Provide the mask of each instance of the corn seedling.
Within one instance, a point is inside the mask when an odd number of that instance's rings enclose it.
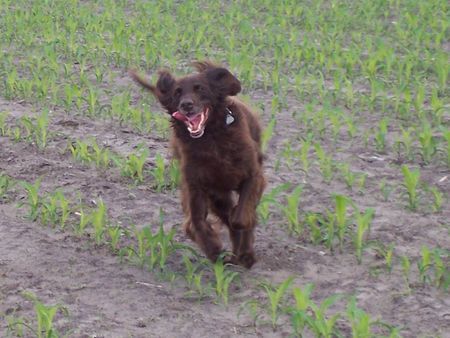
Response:
[[[392,186],[387,183],[385,178],[384,177],[381,181],[379,186],[383,199],[384,202],[388,202],[389,200],[389,198],[394,189],[393,186]]]
[[[145,227],[141,230],[138,230],[133,224],[135,238],[137,242],[135,248],[129,246],[129,257],[137,258],[139,266],[142,267],[144,266],[148,259],[147,254],[147,250],[149,246],[147,238],[152,238],[151,230],[149,227]],[[155,264],[154,260],[149,262],[152,268]],[[149,259],[154,259],[156,262],[155,254]]]
[[[371,223],[375,212],[374,209],[368,208],[362,213],[358,211],[356,213],[356,223],[357,227],[356,229],[356,233],[354,237],[354,243],[357,261],[360,264],[362,260],[362,253],[364,245],[364,237],[366,232],[370,230]]]
[[[158,262],[160,270],[165,270],[167,261],[169,257],[175,250],[179,249],[184,248],[184,246],[175,244],[173,240],[176,230],[177,229],[173,228],[167,233],[165,233],[161,223],[158,234],[157,232],[156,243],[158,247]]]
[[[409,257],[405,255],[401,257],[401,263],[403,276],[407,290],[410,291],[410,277],[411,263],[409,258],[407,258]]]
[[[381,243],[380,245],[376,247],[377,253],[378,256],[384,259],[384,262],[388,273],[392,273],[392,267],[394,255],[394,244],[392,243],[388,245],[387,246]]]
[[[54,318],[58,311],[62,312],[66,316],[68,315],[68,311],[64,306],[58,305],[45,305],[31,292],[26,291],[22,293],[23,297],[33,302],[37,325],[36,327],[31,326],[30,324],[26,324],[24,320],[18,320],[13,323],[14,326],[22,326],[30,331],[33,336],[39,338],[57,338],[61,336],[58,332],[54,327]]]
[[[139,265],[143,266],[146,265],[150,270],[154,270],[158,266],[161,271],[165,271],[167,260],[172,253],[176,250],[182,248],[182,246],[173,243],[173,237],[175,233],[175,228],[166,234],[161,224],[157,233],[153,233],[149,227],[145,227],[139,231],[135,228],[135,237],[137,240],[137,248],[130,248],[134,256],[138,259]]]
[[[31,118],[24,116],[20,118],[20,124],[25,130],[25,132],[26,133],[22,134],[24,139],[29,142],[31,142],[35,127]]]
[[[305,222],[309,228],[311,241],[315,244],[317,244],[323,241],[324,237],[320,226],[321,224],[321,216],[315,213],[307,213],[305,217]]]
[[[413,129],[411,128],[405,129],[401,128],[401,139],[398,143],[404,148],[401,150],[403,155],[404,154],[408,160],[412,160],[413,156],[413,138],[411,134],[413,133]],[[400,153],[400,148],[399,151]]]
[[[328,184],[330,183],[333,177],[334,169],[333,161],[331,156],[327,155],[319,143],[318,143],[314,145],[314,146],[319,165],[320,171],[325,182]]]
[[[46,200],[42,201],[42,205],[40,215],[42,224],[45,225],[49,224],[50,226],[54,227],[57,225],[59,217],[58,212],[58,201],[59,199],[57,193],[56,193],[49,196],[48,196]]]
[[[271,119],[271,120],[263,131],[261,137],[261,144],[262,144],[261,148],[264,154],[267,150],[268,144],[271,139],[273,136],[276,120],[275,118]]]
[[[0,200],[6,197],[6,196],[8,192],[15,183],[12,178],[5,174],[0,172]]]
[[[93,148],[93,153],[88,157],[92,157],[97,167],[106,168],[110,165],[111,159],[110,160],[111,155],[108,149],[102,148],[99,147],[97,143],[93,140],[91,144],[92,150]]]
[[[346,314],[351,327],[352,333],[352,338],[366,338],[375,336],[373,330],[372,332],[372,327],[379,327],[379,330],[386,329],[389,331],[389,338],[400,338],[399,329],[390,325],[379,320],[372,320],[369,314],[363,310],[357,307],[356,301],[356,297],[352,296],[347,305]]]
[[[178,160],[172,159],[169,165],[169,185],[172,190],[176,189],[179,185],[181,180],[181,172]]]
[[[375,144],[377,151],[383,153],[385,152],[386,144],[386,138],[388,130],[388,122],[389,122],[387,118],[383,118],[380,122],[378,128],[378,129],[375,134]]]
[[[119,161],[115,160],[118,165],[121,169],[122,176],[130,177],[134,179],[136,183],[140,183],[144,181],[144,167],[149,151],[146,149],[139,152],[141,153],[134,154],[130,154],[125,161]]]
[[[352,190],[354,184],[356,180],[356,175],[350,169],[350,165],[346,163],[342,163],[337,166],[338,169],[348,189]]]
[[[430,269],[431,265],[431,253],[428,247],[424,246],[422,246],[421,251],[421,259],[417,264],[419,272],[419,276],[421,281],[424,285],[428,280],[429,282],[429,277],[426,272]]]
[[[343,244],[349,221],[347,217],[347,207],[349,203],[349,199],[342,195],[334,195],[335,203],[335,216],[337,231],[338,238],[341,251],[343,250]]]
[[[215,279],[214,288],[217,298],[220,298],[225,306],[229,305],[228,304],[229,292],[229,287],[234,280],[239,276],[237,272],[230,271],[226,269],[226,266],[220,258],[213,266]]]
[[[80,218],[79,222],[75,224],[74,229],[75,234],[79,236],[82,236],[84,233],[87,226],[88,226],[90,222],[91,224],[92,216],[91,214],[88,214],[82,209],[81,208],[79,212],[75,212],[75,215],[79,216]]]
[[[308,283],[303,289],[296,287],[293,288],[293,293],[295,301],[295,305],[290,309],[291,318],[291,322],[296,336],[302,336],[306,325],[307,325],[307,320],[309,316],[308,312],[311,302],[310,296],[314,288],[314,284]]]
[[[444,194],[436,187],[431,187],[427,189],[432,195],[433,199],[432,198],[432,203],[431,208],[433,212],[441,212],[442,210],[442,206],[444,199]]]
[[[356,302],[356,298],[352,297],[347,305],[347,317],[350,322],[352,333],[352,338],[367,338],[373,335],[371,328],[371,320],[370,315],[361,309],[357,307]]]
[[[26,190],[28,197],[28,203],[27,203],[30,209],[28,217],[33,221],[37,219],[39,214],[39,210],[41,206],[41,197],[39,196],[39,192],[41,181],[41,179],[37,179],[34,184],[29,183],[24,181],[20,182],[21,186]]]
[[[46,147],[48,139],[48,132],[49,116],[48,118],[49,111],[47,110],[43,110],[41,114],[37,117],[36,124],[36,142],[38,146],[40,149],[44,149]]]
[[[358,192],[361,194],[365,193],[364,192],[366,182],[368,175],[365,173],[361,173],[360,175],[359,173],[357,180],[357,184]]]
[[[263,195],[257,208],[257,211],[260,218],[263,223],[266,224],[270,216],[270,206],[273,205],[278,205],[277,198],[279,194],[288,189],[289,189],[290,185],[291,184],[285,183],[284,183],[272,189],[270,192]]]
[[[155,167],[151,170],[151,174],[153,177],[155,181],[156,185],[156,190],[157,192],[161,192],[165,185],[165,166],[164,159],[161,154],[157,154],[155,158]]]
[[[121,237],[123,233],[122,228],[119,226],[108,226],[107,228],[107,232],[109,236],[109,244],[113,252],[117,252],[119,249],[119,242]]]
[[[22,136],[21,129],[17,126],[11,130],[11,136],[13,140],[17,143],[18,141],[19,143],[22,138]]]
[[[425,164],[429,164],[437,151],[437,142],[435,138],[432,133],[432,129],[428,123],[425,123],[422,131],[418,134],[422,159]]]
[[[183,261],[185,269],[184,280],[185,278],[186,283],[190,290],[190,293],[195,293],[200,299],[207,295],[211,292],[211,288],[212,288],[210,284],[204,285],[202,281],[203,279],[203,271],[199,269],[202,264],[209,264],[205,262],[201,262],[200,264],[193,264],[190,257],[186,253],[183,257]]]
[[[193,284],[195,273],[196,275],[197,266],[194,265],[191,260],[189,256],[185,254],[183,257],[182,257],[185,268],[185,272],[184,277],[188,286],[191,287],[192,283]]]
[[[92,212],[90,216],[94,231],[94,236],[96,244],[99,245],[102,243],[103,238],[106,226],[107,226],[107,212],[106,207],[103,201],[101,199],[95,204],[97,204],[97,208]]]
[[[333,244],[334,246],[334,242],[336,231],[336,215],[328,210],[326,210],[326,217],[321,218],[321,223],[326,227],[325,244],[327,248],[331,251],[335,250],[334,249]]]
[[[434,275],[434,283],[436,287],[442,287],[446,292],[450,285],[450,271],[449,267],[448,260],[450,256],[449,252],[442,251],[439,249],[434,249],[432,255],[433,253]],[[446,261],[440,256],[444,256]]]
[[[309,140],[302,140],[302,141],[299,152],[299,157],[302,164],[302,168],[306,174],[308,172],[310,164],[308,157],[311,146],[311,141]]]
[[[266,293],[266,295],[269,301],[269,311],[272,327],[276,328],[278,320],[280,315],[280,311],[282,308],[282,303],[287,291],[292,283],[295,277],[291,276],[285,280],[278,285],[279,286],[274,286],[267,283],[263,283],[262,286]]]
[[[64,229],[67,223],[67,221],[71,213],[69,202],[65,197],[63,193],[58,191],[57,193],[56,191],[55,197],[57,198],[59,205],[60,216],[59,217],[59,224],[62,230],[63,229]]]
[[[77,140],[75,143],[71,142],[67,145],[72,155],[72,157],[78,161],[85,163],[88,163],[92,161],[92,157],[89,151],[89,145],[81,140]]]
[[[443,129],[443,135],[446,145],[446,159],[447,167],[450,168],[450,129]]]
[[[1,112],[0,115],[0,136],[6,136],[7,134],[8,126],[7,128],[6,120],[8,116],[8,113],[6,112]]]
[[[303,227],[300,221],[299,216],[299,207],[301,195],[303,187],[299,184],[290,194],[286,196],[286,200],[287,204],[281,208],[288,222],[288,229],[290,233],[294,233],[300,235],[303,231]]]
[[[311,316],[306,317],[306,320],[308,327],[316,337],[332,338],[334,336],[338,334],[337,329],[335,326],[337,321],[341,315],[340,313],[336,313],[329,318],[325,314],[329,307],[333,305],[342,296],[338,295],[332,295],[324,300],[319,306],[312,302],[310,304],[310,309],[312,312]]]
[[[402,172],[404,177],[404,181],[403,185],[407,190],[408,199],[409,203],[409,208],[412,210],[416,210],[418,205],[417,187],[419,182],[420,177],[420,173],[419,169],[414,170],[410,170],[406,165],[402,165]]]

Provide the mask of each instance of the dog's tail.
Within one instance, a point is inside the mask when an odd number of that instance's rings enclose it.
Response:
[[[132,69],[128,71],[128,72],[132,79],[145,88],[149,90],[156,95],[157,94],[156,89],[156,87],[141,76],[138,74],[136,70]]]

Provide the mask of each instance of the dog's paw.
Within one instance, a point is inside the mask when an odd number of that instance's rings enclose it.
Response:
[[[232,253],[228,252],[227,253],[223,255],[223,263],[226,264],[236,265],[240,265],[239,258],[238,260],[237,256]]]
[[[238,258],[239,264],[243,266],[248,269],[250,269],[256,262],[256,258],[254,253],[252,252],[248,252],[246,253],[240,254]]]

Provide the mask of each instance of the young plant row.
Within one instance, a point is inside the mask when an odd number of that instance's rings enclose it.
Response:
[[[49,129],[49,110],[45,109],[36,117],[30,117],[24,116],[16,120],[14,124],[10,126],[7,121],[9,116],[8,112],[0,112],[0,137],[8,137],[16,142],[25,141],[37,145],[38,148],[42,150],[47,146],[50,134]]]
[[[158,153],[154,159],[154,166],[150,169],[146,169],[146,165],[149,157],[149,151],[144,145],[139,145],[135,153],[130,153],[127,157],[123,157],[116,153],[111,152],[108,148],[99,146],[96,141],[93,139],[87,142],[80,140],[69,142],[68,149],[74,159],[83,163],[93,163],[99,168],[107,168],[113,166],[118,168],[123,176],[133,179],[135,183],[143,183],[147,175],[153,176],[154,183],[154,187],[158,193],[165,189],[175,189],[179,184],[181,175],[179,166],[177,161],[173,160],[167,165],[162,155]]]
[[[20,294],[24,299],[32,302],[35,315],[35,321],[29,318],[18,317],[13,313],[5,317],[7,324],[7,329],[6,333],[8,337],[12,336],[13,334],[17,337],[23,337],[31,335],[31,336],[39,338],[58,338],[62,336],[55,327],[54,320],[59,311],[63,316],[68,317],[69,313],[66,307],[59,304],[51,305],[47,305],[40,301],[38,297],[33,293],[29,291],[24,291]],[[68,337],[71,332],[67,332],[63,337]]]
[[[105,3],[109,11],[104,11],[91,4],[72,3],[64,6],[54,3],[41,6],[22,4],[35,15],[29,16],[18,9],[2,12],[4,23],[4,40],[20,51],[39,50],[28,70],[39,70],[51,78],[63,74],[68,77],[73,71],[85,75],[88,64],[96,64],[91,75],[97,81],[102,81],[105,68],[115,65],[126,66],[139,63],[152,67],[165,62],[170,66],[176,66],[180,58],[202,56],[198,51],[206,48],[214,51],[214,56],[225,58],[240,72],[245,83],[249,83],[260,73],[259,81],[264,88],[273,87],[275,92],[286,89],[288,68],[300,74],[295,78],[298,88],[312,87],[319,92],[324,83],[312,81],[311,75],[319,73],[323,79],[332,79],[336,92],[348,85],[346,78],[359,77],[371,86],[369,98],[373,101],[386,91],[390,83],[403,84],[402,89],[412,83],[417,86],[415,75],[428,71],[436,88],[443,92],[448,75],[448,68],[442,48],[446,31],[445,15],[436,15],[436,9],[443,6],[442,1],[420,2],[420,11],[412,5],[388,3],[388,12],[396,15],[397,23],[386,26],[387,17],[381,8],[373,9],[369,1],[363,1],[354,7],[336,6],[331,8],[322,2],[312,7],[299,7],[292,3],[275,4],[271,3],[255,6],[229,4],[220,10],[220,1],[212,2],[208,11],[203,11],[196,19],[192,19],[198,8],[195,1],[189,1],[181,6],[140,1],[132,4],[124,3],[117,4]],[[210,22],[214,22],[224,29],[205,32]],[[36,80],[32,87],[44,89],[44,85],[39,86],[39,78],[30,73],[29,78]],[[260,6],[268,6],[272,15],[261,15]],[[353,25],[342,23],[346,17],[353,17]],[[352,26],[357,24],[364,32],[353,30]],[[48,12],[52,13],[54,20],[45,19]],[[32,29],[38,24],[42,26],[41,32]],[[58,62],[61,54],[65,56],[65,63]],[[378,40],[381,36],[389,38],[382,43]],[[268,63],[274,65],[272,69],[263,68]],[[149,42],[146,34],[151,34],[154,38]],[[323,41],[319,48],[313,41]],[[8,0],[3,7],[11,8]],[[422,58],[418,54],[419,50],[425,54]],[[351,34],[351,43],[345,38]],[[169,23],[172,30],[165,29]],[[71,14],[71,20],[64,20]],[[434,12],[434,20],[429,19]],[[179,19],[174,21],[172,15]]]
[[[106,245],[110,248],[111,252],[121,259],[154,272],[164,279],[174,279],[181,276],[189,290],[188,294],[203,298],[207,296],[215,295],[217,301],[228,305],[229,289],[231,283],[237,279],[239,273],[228,270],[221,259],[212,265],[208,260],[199,258],[195,250],[187,245],[176,242],[174,238],[177,229],[173,228],[168,232],[165,231],[163,213],[161,209],[158,230],[154,232],[150,226],[139,227],[133,224],[125,227],[109,218],[106,205],[101,198],[92,202],[93,206],[87,205],[81,202],[73,203],[59,190],[52,193],[40,194],[41,180],[32,183],[21,181],[19,182],[27,194],[27,201],[19,205],[28,207],[28,218],[55,229],[72,231],[74,235],[91,239],[97,246]],[[170,269],[167,263],[177,257],[184,262],[184,274],[180,276]]]
[[[281,153],[281,157],[290,169],[297,169],[293,162],[298,160],[301,164],[301,169],[305,174],[309,173],[311,165],[310,154],[313,147],[316,158],[315,163],[325,183],[330,184],[334,177],[338,176],[345,184],[348,189],[352,191],[356,185],[358,192],[363,193],[365,187],[367,175],[363,173],[352,172],[348,163],[340,163],[334,160],[330,154],[327,154],[319,142],[313,144],[311,140],[301,140],[300,150],[293,150],[289,142],[285,145],[284,149]],[[446,195],[436,186],[428,186],[424,182],[420,182],[420,169],[411,170],[407,165],[402,165],[401,170],[403,177],[403,181],[400,186],[394,187],[387,184],[385,180],[381,181],[380,188],[383,200],[387,201],[394,189],[407,191],[401,195],[407,196],[407,200],[408,208],[414,211],[418,209],[420,202],[419,198],[422,194],[422,199],[427,200],[431,200],[427,208],[433,212],[441,212]],[[276,164],[275,169],[279,168],[280,164],[280,159]],[[280,192],[278,188],[272,192],[276,194]],[[450,138],[447,147],[450,152]],[[262,215],[264,220],[267,215]],[[450,137],[450,134],[446,136]]]
[[[283,144],[278,154],[275,164],[275,170],[278,171],[281,164],[285,164],[289,170],[300,170],[307,174],[310,172],[312,166],[317,167],[325,183],[330,184],[337,174],[340,179],[346,184],[347,188],[351,190],[356,186],[362,193],[365,182],[365,178],[363,173],[358,173],[351,171],[348,163],[343,162],[339,162],[333,159],[332,155],[324,149],[320,140],[315,140],[314,133],[310,132],[304,137],[299,139],[299,142],[294,142],[288,141]],[[419,162],[423,165],[432,164],[432,159],[436,159],[435,165],[442,164],[450,168],[450,129],[442,127],[440,130],[439,136],[435,136],[436,133],[431,131],[429,124],[425,124],[422,131],[418,134],[419,142],[415,142],[413,139],[414,128],[410,128],[406,130],[402,128],[402,134],[401,139],[397,139],[394,146],[399,162],[414,162],[414,159],[420,158]],[[377,145],[376,147],[378,152],[385,153],[386,147],[386,136],[387,130],[376,132],[374,138]],[[263,139],[267,138],[266,143],[272,138],[274,131],[269,125],[265,131],[268,135],[263,135]],[[315,161],[311,160],[311,155],[315,155]],[[383,126],[381,129],[388,128]],[[419,143],[419,147],[415,146]]]
[[[8,47],[0,65],[0,71],[5,75],[1,85],[6,98],[19,98],[62,107],[68,112],[80,111],[90,116],[109,114],[128,120],[147,131],[146,121],[153,118],[167,125],[167,121],[158,115],[144,114],[138,109],[129,107],[129,93],[117,97],[110,87],[120,81],[125,69],[131,66],[141,66],[153,70],[163,67],[184,71],[186,62],[194,59],[208,57],[219,60],[225,60],[242,81],[245,88],[270,90],[273,94],[271,113],[275,113],[287,105],[287,96],[294,96],[298,101],[320,103],[329,107],[337,106],[341,109],[359,110],[366,106],[373,112],[392,113],[404,121],[429,120],[436,128],[443,123],[447,103],[449,66],[444,47],[447,30],[446,4],[443,0],[423,1],[408,3],[390,1],[384,6],[374,7],[370,1],[366,0],[352,6],[339,5],[339,0],[334,7],[321,0],[313,6],[300,6],[292,2],[275,3],[265,2],[254,6],[216,1],[208,3],[208,10],[199,14],[197,1],[185,1],[181,7],[175,4],[142,1],[114,3],[110,1],[104,4],[107,11],[95,4],[74,2],[63,4],[52,1],[38,5],[22,0],[18,3],[4,0],[0,14],[2,19],[2,40]],[[212,23],[224,29],[208,30]],[[332,123],[339,124],[339,119],[333,118]]]
[[[442,212],[444,204],[449,197],[440,189],[436,186],[431,186],[420,180],[421,173],[419,168],[411,169],[406,164],[400,167],[403,179],[399,186],[394,186],[385,181],[387,179],[382,179],[379,185],[379,188],[382,196],[382,200],[386,202],[390,200],[390,197],[394,192],[399,191],[401,197],[405,200],[407,208],[412,211],[431,212],[438,213]]]
[[[290,188],[290,184],[283,184],[274,188],[268,193],[264,195],[258,208],[258,213],[263,223],[266,223],[271,215],[271,211],[274,207],[279,209],[284,216],[287,222],[289,232],[300,237],[309,237],[312,243],[317,244],[324,244],[329,250],[333,251],[338,244],[341,253],[348,238],[353,244],[357,261],[361,263],[363,250],[365,246],[366,239],[370,232],[371,225],[375,212],[372,208],[365,209],[364,211],[360,210],[350,198],[346,196],[337,194],[333,196],[335,206],[334,210],[326,210],[322,213],[312,212],[305,212],[302,218],[300,211],[301,195],[303,187],[300,185],[294,188],[291,193],[286,194],[285,202],[279,203],[276,197]],[[349,207],[353,208],[353,214],[349,216]]]
[[[301,212],[301,203],[302,185],[298,185],[289,193],[290,184],[285,183],[273,188],[263,196],[257,210],[262,223],[266,225],[273,213],[283,214],[288,232],[301,238],[308,239],[314,244],[323,244],[333,252],[337,245],[341,253],[348,242],[352,243],[358,263],[362,263],[362,255],[365,248],[369,247],[372,241],[368,240],[373,219],[376,211],[371,207],[361,211],[349,196],[334,194],[332,198],[335,206],[333,210],[326,210],[322,212]],[[418,176],[417,171],[410,172],[405,165],[403,169],[405,176],[404,189],[409,201],[409,207],[414,211],[417,206],[417,190]],[[433,192],[434,200],[432,205],[433,211],[439,212],[442,208],[443,194],[436,188],[428,189]],[[279,202],[281,194],[285,196],[283,201]]]
[[[143,183],[146,175],[153,177],[154,182],[154,187],[158,193],[165,189],[174,189],[178,186],[180,179],[180,170],[177,161],[173,160],[167,165],[164,159],[159,153],[155,156],[153,168],[147,171],[145,167],[148,159],[149,151],[144,146],[140,145],[135,153],[131,153],[127,157],[123,157],[118,154],[112,152],[107,148],[99,146],[96,141],[93,139],[88,142],[77,140],[69,142],[67,147],[73,158],[83,163],[93,163],[99,168],[105,169],[112,166],[117,167],[123,176],[131,178],[136,183]],[[49,110],[45,110],[35,118],[24,116],[17,120],[11,125],[7,122],[8,116],[7,112],[0,113],[0,136],[8,137],[15,142],[20,142],[24,141],[36,145],[41,151],[48,145],[49,137]]]
[[[344,162],[339,162],[333,159],[333,156],[326,151],[322,146],[320,142],[313,142],[312,137],[300,141],[300,145],[299,149],[293,149],[290,142],[285,144],[275,164],[275,171],[278,172],[283,161],[290,170],[299,170],[308,175],[311,171],[311,167],[316,167],[325,183],[330,184],[334,178],[338,178],[343,181],[348,189],[352,191],[354,189],[360,193],[364,192],[367,176],[365,173],[352,171],[349,164]],[[313,153],[315,156],[315,161],[310,160]]]
[[[294,278],[290,277],[277,285],[262,282],[261,287],[265,292],[265,300],[248,300],[242,307],[247,310],[253,318],[255,325],[259,324],[270,323],[273,329],[286,326],[286,320],[290,321],[293,336],[297,337],[310,336],[327,338],[336,337],[351,337],[356,338],[379,337],[400,337],[400,329],[377,318],[373,318],[365,311],[357,306],[356,297],[350,297],[338,294],[327,297],[321,303],[316,303],[312,298],[314,284],[308,284],[303,287],[292,287]],[[341,299],[347,299],[346,310],[342,311],[335,310],[331,312],[331,308],[336,308]],[[280,323],[283,318],[284,322]]]

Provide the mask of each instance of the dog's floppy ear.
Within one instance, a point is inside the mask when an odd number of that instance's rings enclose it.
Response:
[[[160,101],[161,105],[170,110],[172,109],[171,105],[172,99],[171,93],[176,81],[170,72],[164,70],[159,72],[159,77],[156,86],[152,84],[142,77],[134,70],[130,70],[129,73],[132,78],[138,83],[145,88],[151,91],[157,98]]]
[[[191,63],[194,68],[199,72],[203,72],[209,69],[215,68],[219,67],[212,62],[207,60],[205,60],[203,61],[195,61]]]
[[[215,67],[213,68],[208,68],[205,70],[206,76],[212,88],[221,96],[233,96],[238,94],[241,90],[241,85],[239,80],[226,69],[221,67]]]
[[[175,84],[175,79],[171,74],[170,72],[164,70],[159,72],[159,76],[158,80],[156,84],[156,88],[160,95],[170,95],[173,88]]]

